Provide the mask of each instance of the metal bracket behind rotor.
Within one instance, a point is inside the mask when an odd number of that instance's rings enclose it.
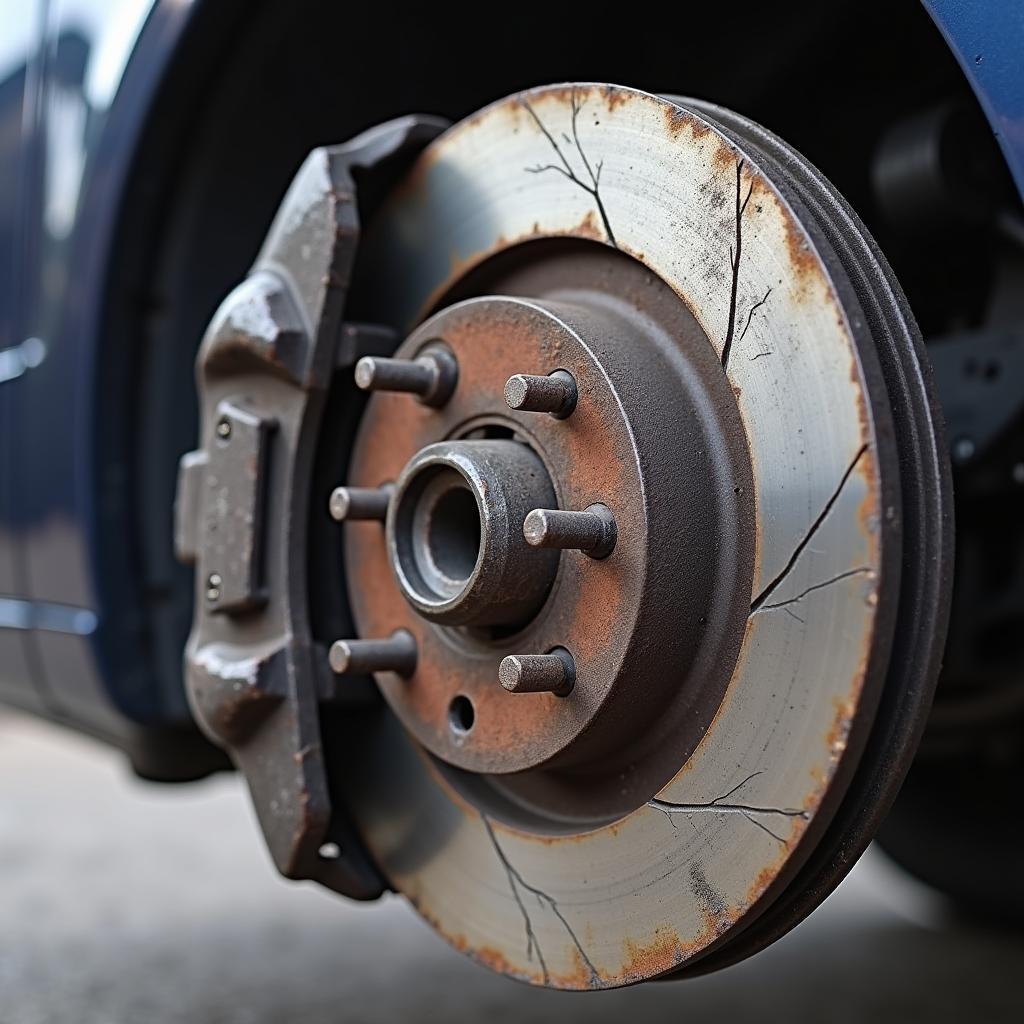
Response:
[[[373,899],[387,887],[340,808],[331,806],[317,704],[325,696],[319,667],[327,658],[312,640],[308,608],[307,545],[311,475],[325,397],[339,359],[366,354],[349,351],[362,335],[342,320],[360,235],[353,169],[371,170],[395,158],[412,157],[447,126],[440,118],[406,117],[378,126],[346,144],[313,150],[294,179],[249,276],[222,302],[201,344],[196,368],[200,407],[200,448],[181,460],[176,507],[176,547],[179,559],[197,565],[194,619],[185,655],[186,688],[193,711],[203,730],[228,752],[247,780],[258,817],[276,866],[285,877],[316,880],[353,898]]]

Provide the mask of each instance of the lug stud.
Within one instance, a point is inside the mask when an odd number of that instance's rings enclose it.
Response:
[[[410,676],[414,672],[417,659],[417,647],[415,639],[408,631],[399,628],[386,639],[362,640],[358,639],[334,641],[329,652],[330,668],[338,675],[368,674],[378,672],[394,672],[403,676]]]
[[[388,507],[393,491],[393,486],[389,484],[378,488],[362,488],[336,487],[331,494],[329,504],[330,515],[337,522],[363,520],[373,520],[382,521],[386,518]]]
[[[507,404],[513,410],[548,413],[559,419],[567,418],[577,406],[578,390],[575,380],[568,371],[557,370],[547,376],[517,374],[509,378],[504,387],[504,396]]]
[[[617,537],[617,528],[613,513],[604,505],[599,503],[591,505],[583,511],[568,511],[544,509],[535,509],[526,516],[523,528],[524,537],[531,546],[545,548],[577,549],[596,559],[606,558],[614,548]]]
[[[505,689],[513,693],[532,693],[549,692],[559,696],[567,696],[573,689],[576,677],[575,664],[571,654],[563,648],[556,648],[546,655],[512,655],[504,658],[499,667],[499,680]]]
[[[442,407],[451,397],[458,379],[458,365],[456,359],[447,348],[437,345],[427,348],[418,358],[411,360],[365,356],[357,362],[354,375],[357,386],[363,390],[402,392],[416,395],[421,402],[432,407]]]

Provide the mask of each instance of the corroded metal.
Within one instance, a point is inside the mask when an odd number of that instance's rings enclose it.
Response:
[[[357,898],[377,897],[386,884],[351,827],[344,809],[331,800],[318,706],[325,653],[317,650],[310,632],[306,548],[311,492],[312,451],[327,390],[343,352],[379,342],[379,334],[343,330],[342,320],[359,232],[352,172],[417,151],[442,128],[436,120],[407,118],[381,126],[343,146],[314,150],[296,175],[249,276],[224,300],[208,329],[196,361],[201,413],[200,448],[182,458],[176,513],[176,540],[179,556],[197,565],[195,614],[185,656],[187,692],[195,717],[210,739],[227,749],[246,779],[260,824],[276,866],[288,878],[311,878]],[[332,841],[344,851],[341,857],[322,857],[319,850]]]
[[[426,446],[412,457],[399,477],[387,523],[386,543],[400,593],[419,615],[433,622],[461,626],[516,626],[528,622],[544,602],[553,581],[557,565],[557,554],[533,550],[524,539],[521,525],[536,500],[554,499],[554,489],[543,462],[527,446],[510,439],[443,441]]]
[[[629,811],[636,793],[614,781],[616,766],[629,773],[637,789],[658,789],[696,747],[715,715],[739,647],[749,602],[746,591],[753,562],[752,483],[741,426],[714,352],[686,308],[642,267],[599,249],[594,264],[558,257],[531,270],[546,288],[573,290],[573,304],[538,298],[481,297],[451,305],[421,324],[398,349],[399,358],[432,337],[443,337],[460,364],[460,385],[443,409],[427,409],[399,395],[377,394],[368,403],[354,447],[347,483],[360,487],[374,479],[401,477],[384,539],[377,530],[349,528],[344,561],[359,634],[378,637],[400,626],[417,636],[418,670],[406,685],[384,678],[380,688],[406,727],[433,754],[461,770],[502,776],[501,789],[555,812],[594,822]],[[468,457],[476,446],[516,452],[523,467],[515,476],[495,462],[478,483],[469,467],[457,467],[475,496],[481,524],[492,516],[504,539],[493,560],[505,582],[478,593],[464,590],[477,571],[466,565],[455,582],[437,581],[432,596],[410,577],[416,548],[398,542],[415,534],[401,494],[438,458],[455,469],[453,449]],[[599,561],[528,544],[522,527],[535,508],[587,508],[600,500],[615,501],[618,537],[611,554]],[[503,656],[559,647],[572,651],[578,680],[568,699],[512,700],[495,682]],[[565,421],[504,406],[503,390],[510,375],[549,366],[553,350],[586,397]],[[497,598],[514,599],[527,582],[535,585],[528,610],[496,620]],[[453,731],[448,708],[456,695],[474,705],[473,728]],[[648,679],[648,651],[659,648],[661,673]],[[428,509],[449,486],[441,481],[423,504]],[[641,352],[648,386],[634,387]],[[547,479],[551,500],[538,501],[536,487]],[[483,526],[480,566],[484,565],[490,529]],[[595,290],[591,272],[615,276]],[[636,680],[644,678],[645,700],[635,700]],[[588,778],[582,765],[600,765],[599,778]],[[532,565],[540,554],[547,556],[542,576]],[[465,617],[465,598],[473,597],[472,619]],[[709,521],[720,540],[708,545]],[[479,627],[452,634],[448,626],[474,626]],[[599,544],[610,532],[601,518]],[[516,291],[495,282],[494,292]],[[422,505],[417,491],[409,508]]]
[[[851,318],[850,325],[858,351],[866,352],[864,371],[872,385],[867,397],[873,408],[891,410],[892,441],[879,443],[875,451],[883,484],[884,531],[888,545],[901,550],[898,598],[893,587],[879,587],[877,609],[882,622],[895,620],[891,646],[876,641],[864,671],[870,676],[885,673],[884,687],[865,750],[837,810],[804,863],[790,874],[789,889],[734,940],[700,961],[696,971],[715,970],[759,951],[796,925],[831,892],[875,836],[903,782],[930,712],[949,619],[953,564],[953,508],[951,474],[939,402],[931,380],[930,360],[906,298],[875,243],[844,199],[814,166],[778,137],[734,112],[691,99],[685,105],[756,151],[759,161],[787,180],[796,201],[811,212],[827,265],[853,291],[853,307],[864,311],[865,319]],[[893,480],[897,475],[900,518],[896,522]]]
[[[504,387],[504,398],[510,408],[516,410],[548,413],[562,420],[571,414],[578,400],[578,390],[574,378],[565,370],[557,370],[548,375],[516,374],[509,378]]]
[[[224,304],[200,356],[204,446],[182,462],[178,548],[198,563],[197,598],[243,581],[243,600],[224,614],[200,608],[188,651],[190,696],[199,719],[244,770],[280,870],[369,896],[387,879],[454,946],[507,975],[556,988],[605,988],[730,960],[803,917],[851,861],[923,717],[942,631],[920,596],[949,552],[911,532],[926,501],[905,479],[929,473],[927,415],[893,422],[900,389],[923,393],[907,312],[881,294],[887,271],[850,215],[798,161],[729,116],[625,89],[567,85],[515,95],[462,123],[427,148],[381,210],[360,254],[360,313],[380,323],[344,329],[339,321],[353,237],[351,184],[331,161],[290,198],[252,277]],[[362,405],[350,369],[364,356],[357,382],[370,390],[353,451],[332,449],[351,493],[398,481],[386,522],[324,523],[344,552],[323,561],[352,602],[341,608],[334,658],[341,671],[373,671],[388,707],[367,700],[364,717],[333,716],[333,743],[318,730],[318,700],[344,701],[369,680],[329,677],[327,651],[310,637],[306,532],[314,490],[320,519],[334,476],[310,481],[320,405],[327,384],[350,431]],[[241,473],[218,506],[209,452],[236,440],[222,401],[255,416],[270,451],[263,483]],[[601,560],[526,545],[526,539],[593,541],[571,513],[601,504],[614,514],[616,544]],[[237,532],[244,573],[225,578],[209,520],[238,496],[252,514]],[[395,151],[386,131],[361,143],[375,157]],[[575,409],[553,385],[561,372],[575,381]],[[325,839],[344,855],[319,863]]]
[[[557,648],[547,655],[508,655],[501,661],[498,674],[501,685],[511,693],[552,693],[558,696],[569,696],[575,683],[575,665],[570,653],[563,648]]]
[[[597,559],[605,558],[614,550],[617,534],[617,528],[614,515],[604,503],[596,503],[581,511],[571,511],[551,509],[533,509],[523,523],[523,533],[527,543],[534,547],[579,550]]]
[[[808,857],[849,784],[873,719],[893,630],[892,596],[898,588],[900,499],[888,406],[857,302],[826,245],[754,156],[707,119],[672,102],[625,89],[568,85],[514,96],[459,125],[428,150],[381,216],[365,253],[368,266],[386,266],[401,282],[379,305],[398,329],[409,329],[450,295],[513,294],[544,308],[577,303],[583,284],[546,273],[560,255],[594,269],[588,288],[599,293],[628,272],[611,258],[635,261],[668,287],[700,324],[691,348],[681,347],[685,415],[666,427],[681,398],[659,401],[649,338],[608,331],[594,348],[601,365],[619,350],[631,353],[634,402],[662,418],[662,454],[684,489],[702,485],[702,471],[686,466],[685,416],[732,408],[740,422],[752,478],[734,482],[736,509],[749,516],[755,558],[726,584],[713,559],[705,569],[716,597],[745,589],[736,650],[720,660],[730,674],[722,693],[695,699],[693,708],[716,707],[694,746],[673,747],[674,767],[652,791],[653,771],[625,786],[633,808],[610,821],[537,816],[552,794],[502,781],[505,803],[456,774],[419,771],[419,754],[397,725],[388,733],[388,769],[352,763],[355,815],[398,888],[412,894],[418,910],[458,947],[505,973],[554,988],[593,988],[625,984],[693,964],[755,918]],[[671,663],[681,644],[701,666],[716,635],[690,603],[702,573],[672,562],[705,545],[724,553],[718,513],[700,500],[643,503],[628,475],[632,456],[614,419],[603,421],[606,449],[585,418],[603,378],[564,358],[565,345],[521,335],[498,339],[464,326],[465,345],[488,370],[545,375],[553,365],[571,370],[586,398],[567,421],[505,413],[511,428],[544,452],[557,451],[556,431],[577,439],[569,461],[580,468],[556,507],[577,510],[599,501],[613,503],[620,530],[615,551],[604,561],[563,557],[553,594],[578,586],[575,620],[587,627],[579,647],[558,637],[517,650],[549,650],[563,641],[577,657],[578,681],[569,698],[538,695],[564,734],[577,714],[600,704],[609,667],[597,665],[622,643],[623,625],[614,619],[636,560],[637,508],[664,510],[675,534],[637,585],[649,589],[665,573],[677,576],[658,607],[671,618],[638,679],[690,695],[698,677]],[[404,697],[385,685],[386,695],[416,739],[440,750],[441,739],[415,727],[446,712],[413,677]],[[459,338],[446,332],[464,374],[447,425],[494,422],[492,408],[472,404],[478,385]],[[356,610],[367,627],[389,625],[387,583],[368,586]],[[431,436],[424,418],[391,405],[379,409],[414,446]],[[350,567],[366,581],[377,556],[372,537],[349,543]],[[491,698],[480,689],[475,724],[451,762],[469,761],[477,729],[486,729]],[[531,700],[517,699],[504,716],[506,747],[534,740],[516,721]],[[382,803],[418,823],[399,843],[374,808]],[[381,447],[373,451],[374,468],[386,474],[395,460]],[[435,660],[434,643],[425,635],[420,644],[427,666]],[[720,436],[697,445],[709,458],[721,448]],[[715,374],[694,362],[702,352],[716,364]],[[356,454],[356,482],[370,469]],[[585,466],[604,469],[584,483]]]

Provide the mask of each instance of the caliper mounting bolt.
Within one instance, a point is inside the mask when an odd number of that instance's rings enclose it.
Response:
[[[576,677],[575,664],[571,654],[563,648],[555,648],[547,655],[512,655],[504,658],[499,667],[499,680],[505,689],[513,693],[532,693],[549,692],[562,697],[567,696],[573,689]]]
[[[417,644],[412,634],[406,630],[398,629],[389,638],[364,640],[356,639],[334,641],[329,652],[330,668],[338,675],[363,675],[378,672],[394,672],[402,676],[411,676],[415,670],[417,658]]]
[[[504,386],[504,396],[507,404],[512,410],[548,413],[559,419],[567,418],[577,406],[578,390],[574,377],[566,370],[557,370],[547,376],[517,374],[510,377]]]
[[[454,391],[458,378],[458,364],[454,356],[446,347],[434,343],[413,360],[366,356],[357,361],[354,374],[356,384],[361,390],[402,392],[416,395],[423,404],[434,407],[444,406]]]
[[[218,573],[214,572],[208,575],[206,583],[206,598],[209,603],[216,603],[220,599],[223,582],[222,576]]]
[[[388,508],[393,492],[393,485],[387,484],[377,488],[337,487],[332,491],[329,503],[330,516],[337,521],[373,520],[382,521],[386,519]]]
[[[545,548],[576,549],[596,559],[606,558],[612,551],[617,540],[617,528],[613,514],[603,503],[589,505],[584,511],[567,511],[547,509],[535,509],[526,516],[523,527],[524,538],[531,546]]]

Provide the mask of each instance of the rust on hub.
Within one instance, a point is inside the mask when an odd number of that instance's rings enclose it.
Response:
[[[357,436],[346,487],[373,486],[382,479],[397,480],[384,531],[356,521],[346,526],[346,568],[355,622],[362,636],[384,636],[403,628],[416,638],[416,670],[406,681],[384,672],[377,684],[407,730],[443,764],[491,778],[508,798],[588,820],[603,820],[635,806],[636,792],[613,782],[618,761],[631,764],[631,785],[652,794],[693,750],[715,714],[726,684],[742,615],[753,531],[736,515],[750,472],[739,423],[703,422],[704,410],[731,410],[735,404],[701,329],[673,294],[636,263],[596,248],[589,258],[540,263],[481,297],[456,301],[418,327],[394,354],[404,366],[440,337],[458,366],[458,385],[443,406],[427,407],[402,393],[378,391],[371,396]],[[600,764],[600,777],[583,785],[580,765]],[[713,451],[725,463],[710,471],[710,438],[725,438]],[[651,386],[635,389],[639,353]],[[697,656],[721,643],[719,659],[707,666]],[[651,677],[648,651],[659,648],[661,672]],[[723,544],[704,545],[708,529],[726,531]],[[572,287],[571,304],[547,292]],[[645,701],[635,700],[636,680],[644,679]],[[570,673],[555,651],[572,651]],[[702,396],[706,388],[721,390],[714,403]],[[585,288],[598,277],[592,303]]]

